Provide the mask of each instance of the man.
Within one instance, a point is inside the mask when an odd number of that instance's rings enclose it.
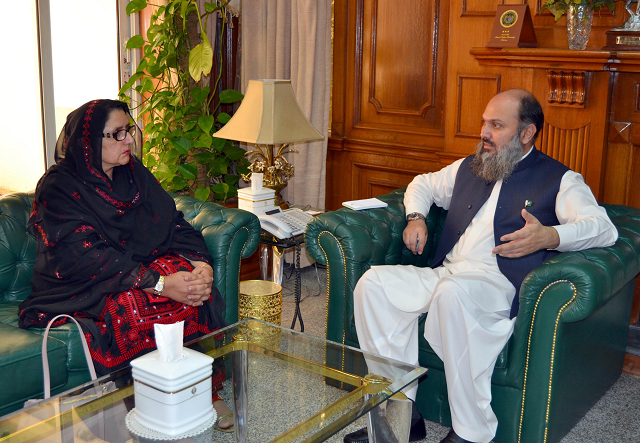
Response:
[[[484,111],[481,138],[474,155],[460,160],[437,172],[417,176],[407,188],[404,199],[408,222],[403,234],[404,244],[415,254],[422,254],[428,235],[425,218],[433,203],[449,211],[434,260],[433,268],[419,268],[412,266],[375,266],[364,274],[354,290],[354,310],[357,332],[361,349],[413,364],[418,364],[418,317],[428,311],[424,334],[435,353],[443,360],[453,427],[441,443],[490,442],[496,434],[497,420],[491,408],[491,377],[497,357],[512,334],[518,307],[518,291],[523,280],[529,272],[557,253],[611,245],[617,240],[617,231],[579,174],[535,149],[534,143],[543,125],[544,118],[541,106],[529,92],[522,90],[508,90],[493,97]],[[425,437],[424,422],[414,406],[411,442]],[[366,429],[345,436],[346,443],[367,441]],[[418,389],[416,384],[404,392],[412,401]]]

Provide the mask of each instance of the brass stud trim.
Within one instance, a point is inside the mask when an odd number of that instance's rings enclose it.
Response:
[[[334,234],[326,230],[320,232],[317,237],[317,241],[325,257],[325,262],[327,265],[327,301],[325,309],[325,336],[328,326],[328,307],[330,283],[330,273],[329,262],[326,251],[321,247],[320,238],[323,234],[327,234],[331,236],[339,247],[343,262],[344,284],[345,285],[344,290],[346,294],[347,286],[347,272],[345,255],[341,244]],[[346,329],[346,317],[343,324],[342,339],[342,344],[345,345]],[[345,354],[343,348],[342,353],[341,370],[344,370],[345,364]]]
[[[523,384],[522,399],[517,443],[521,443],[523,417],[524,411],[529,363],[531,340],[537,312],[538,306],[545,292],[552,286],[558,283],[569,283],[573,290],[573,297],[564,305],[560,309],[556,318],[552,342],[548,394],[545,419],[545,424],[544,443],[546,443],[547,439],[550,406],[552,385],[555,347],[558,326],[560,317],[565,308],[574,301],[577,295],[577,290],[574,284],[567,280],[558,280],[548,284],[540,293],[536,301],[529,330],[525,363],[524,380]]]

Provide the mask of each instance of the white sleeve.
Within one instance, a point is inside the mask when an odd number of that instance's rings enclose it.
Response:
[[[613,245],[618,237],[618,231],[609,218],[605,209],[599,206],[594,196],[581,175],[573,171],[567,171],[562,178],[556,202],[556,216],[562,225],[554,226],[559,235],[560,243],[556,250],[562,252],[582,250],[597,247],[605,247]]]
[[[460,165],[464,159],[460,159],[437,172],[418,175],[413,180],[408,186],[404,196],[404,202],[406,215],[417,212],[427,216],[430,207],[434,203],[443,209],[448,210],[450,204],[456,177]]]

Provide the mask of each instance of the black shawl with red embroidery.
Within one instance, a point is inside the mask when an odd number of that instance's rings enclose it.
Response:
[[[102,140],[105,123],[111,111],[122,110],[129,115],[127,104],[111,100],[97,100],[85,104],[70,114],[58,140],[56,151],[56,164],[49,169],[38,183],[28,229],[37,238],[37,250],[31,294],[20,305],[20,327],[46,326],[48,320],[56,314],[81,312],[95,319],[99,316],[108,294],[122,292],[136,287],[142,289],[154,286],[160,276],[156,272],[145,267],[157,257],[171,250],[190,260],[212,261],[202,235],[184,220],[181,212],[177,211],[172,197],[164,191],[151,173],[132,154],[129,164],[113,168],[113,181],[102,170]]]

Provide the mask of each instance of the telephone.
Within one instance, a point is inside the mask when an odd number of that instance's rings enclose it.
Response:
[[[279,207],[275,207],[273,210],[266,211],[264,215],[258,215],[262,229],[281,239],[299,235],[304,233],[306,226],[314,217],[297,208],[289,209],[284,211]]]

